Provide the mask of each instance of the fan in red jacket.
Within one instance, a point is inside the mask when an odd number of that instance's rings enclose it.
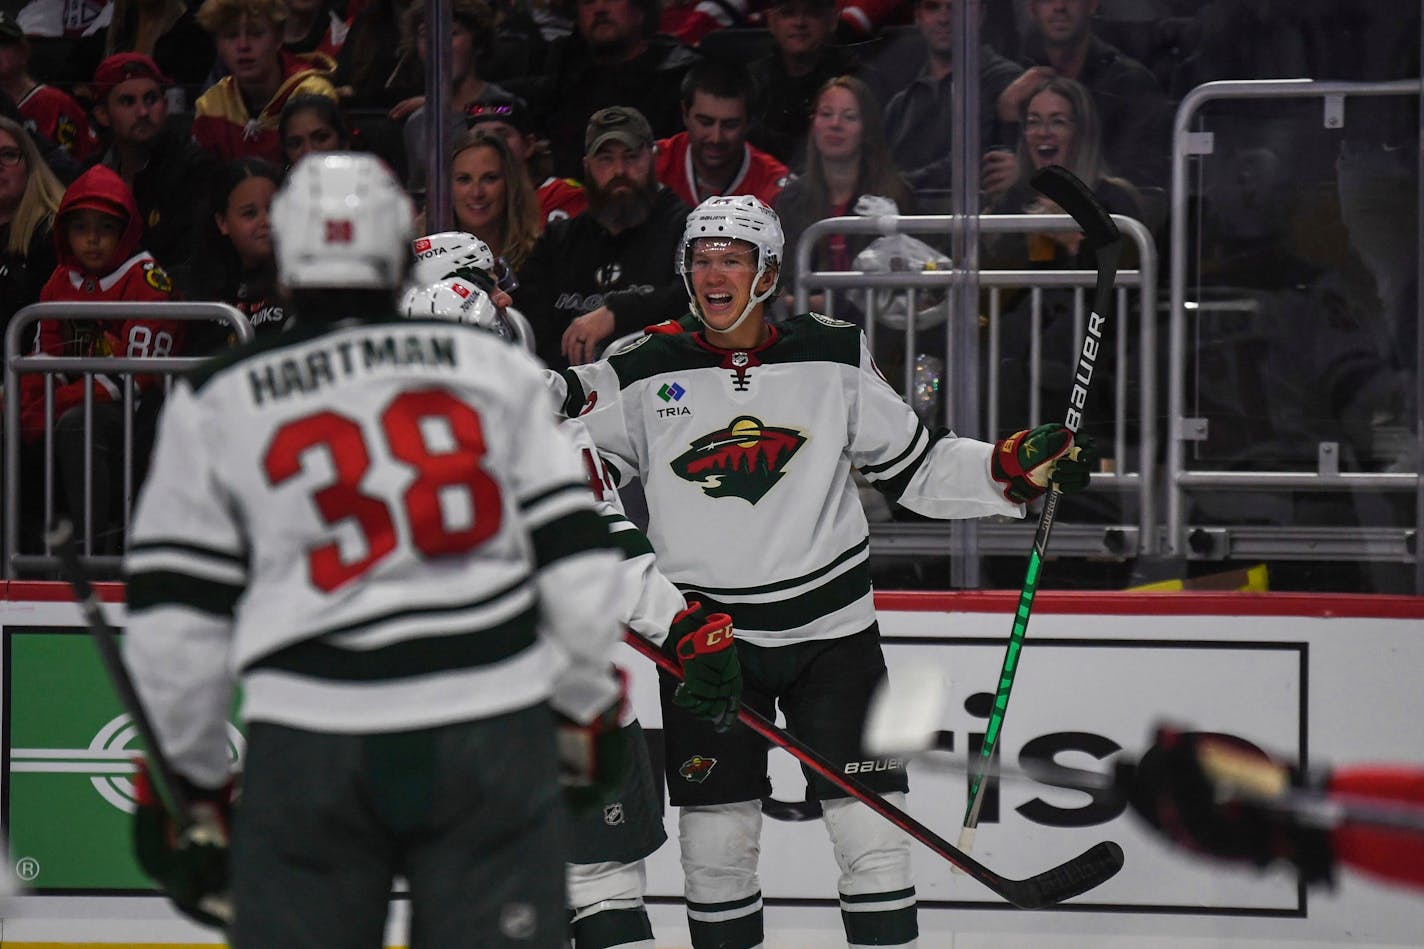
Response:
[[[41,291],[40,302],[71,301],[98,302],[167,301],[174,297],[172,281],[150,254],[138,247],[142,226],[131,190],[113,170],[98,164],[78,178],[66,192],[55,218],[54,233],[59,264]],[[93,321],[45,320],[40,323],[36,354],[55,356],[176,356],[181,340],[181,322],[147,318]],[[22,376],[22,431],[26,439],[35,439],[44,431],[44,377],[40,373]],[[81,375],[59,378],[53,393],[54,420],[82,403],[85,385]],[[91,377],[95,403],[121,399],[121,378],[98,372]],[[153,376],[135,377],[140,392],[153,382]]]

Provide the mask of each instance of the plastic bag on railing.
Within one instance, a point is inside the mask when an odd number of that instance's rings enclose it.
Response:
[[[854,269],[867,273],[919,272],[950,269],[953,265],[949,258],[928,244],[907,234],[893,233],[875,239],[853,259]],[[876,319],[881,323],[895,329],[906,328],[911,294],[907,289],[874,289]],[[916,301],[916,330],[922,330],[943,323],[948,313],[944,290],[922,289],[913,294]],[[893,216],[899,211],[892,199],[867,194],[859,199],[853,210],[858,215],[872,217]]]

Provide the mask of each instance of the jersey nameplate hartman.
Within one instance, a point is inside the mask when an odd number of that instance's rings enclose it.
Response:
[[[416,366],[456,369],[458,360],[455,341],[451,336],[405,332],[393,332],[354,340],[343,339],[296,356],[290,356],[247,370],[253,404],[260,405],[269,400],[276,401],[295,395],[309,395],[320,391],[323,386],[359,375]]]

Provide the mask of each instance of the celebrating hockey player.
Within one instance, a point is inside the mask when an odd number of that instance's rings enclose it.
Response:
[[[175,835],[154,806],[140,808],[136,842],[143,864],[184,910],[213,922],[211,891],[220,885],[231,781],[224,722],[240,675],[248,741],[231,856],[233,947],[318,946],[381,947],[392,877],[401,874],[411,887],[410,946],[500,945],[559,949],[566,941],[564,866],[568,832],[559,794],[560,751],[584,783],[622,779],[599,765],[604,736],[615,735],[622,691],[609,663],[617,627],[616,561],[571,447],[553,424],[546,386],[533,359],[479,330],[442,321],[396,319],[396,295],[406,268],[412,206],[386,168],[372,156],[327,152],[305,157],[275,200],[272,215],[278,273],[297,323],[294,330],[219,357],[174,387],[164,411],[153,467],[139,504],[127,563],[129,616],[126,657],[167,756],[202,806],[201,834]]]
[[[730,615],[736,626],[744,703],[769,716],[778,702],[794,735],[835,761],[860,761],[860,731],[872,690],[884,672],[868,565],[869,529],[851,474],[854,467],[893,502],[937,519],[1021,513],[1055,479],[1063,490],[1081,489],[1088,482],[1088,452],[1073,458],[1073,436],[1064,426],[1046,425],[993,444],[928,431],[879,373],[857,327],[808,312],[773,327],[764,317],[779,274],[783,237],[777,215],[753,196],[708,198],[689,215],[678,261],[701,331],[651,334],[608,360],[565,371],[565,414],[582,418],[600,449],[642,477],[650,513],[649,535],[661,568],[689,600]],[[750,949],[763,943],[762,903],[757,867],[762,797],[769,792],[766,743],[746,727],[720,731],[671,702],[673,682],[663,680],[667,781],[679,818],[689,924],[695,949]],[[847,940],[853,946],[913,946],[918,932],[907,836],[809,771],[810,792],[820,799],[841,872],[839,889]],[[908,787],[903,769],[886,767],[858,777],[898,804]]]
[[[653,934],[643,899],[646,886],[645,859],[665,842],[659,790],[654,781],[641,728],[629,707],[625,711],[622,728],[631,763],[622,785],[604,800],[588,802],[574,817],[568,879],[572,938],[576,949],[654,949]],[[640,635],[678,653],[688,680],[676,700],[696,714],[728,727],[735,717],[740,693],[740,674],[728,616],[708,613],[697,604],[687,604],[678,589],[659,572],[647,537],[625,516],[615,484],[580,419],[566,418],[559,423],[579,456],[599,510],[624,558],[621,573],[623,595],[616,616]],[[512,335],[484,291],[454,276],[425,287],[412,287],[402,300],[401,313],[411,318],[434,316],[478,325],[512,341]],[[417,238],[416,248],[433,246]]]

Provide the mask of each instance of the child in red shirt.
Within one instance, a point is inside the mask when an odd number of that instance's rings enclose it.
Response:
[[[53,225],[59,264],[41,291],[40,301],[109,302],[166,301],[174,298],[172,281],[151,255],[138,247],[143,225],[130,189],[113,170],[98,164],[79,177],[64,194]],[[58,467],[76,524],[82,523],[85,471],[83,451],[85,439],[92,437],[92,502],[95,529],[106,531],[111,484],[122,485],[124,411],[121,375],[98,372],[89,377],[94,405],[92,432],[86,432],[83,405],[86,383],[82,373],[60,375],[54,387],[52,402]],[[129,318],[109,320],[44,320],[39,324],[36,355],[99,357],[137,357],[178,355],[182,340],[182,324],[177,321],[152,318]],[[26,374],[21,380],[23,438],[32,442],[42,436],[46,424],[43,374]],[[135,376],[136,399],[153,387],[156,376]]]

